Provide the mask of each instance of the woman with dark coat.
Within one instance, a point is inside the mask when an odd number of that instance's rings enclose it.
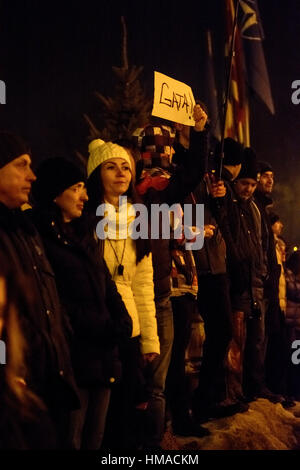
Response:
[[[103,259],[94,253],[96,241],[88,237],[84,220],[81,216],[85,203],[88,199],[85,187],[83,174],[73,163],[60,158],[54,158],[44,162],[38,170],[33,192],[37,205],[32,214],[36,225],[43,239],[47,255],[55,273],[59,295],[69,321],[69,332],[75,377],[79,388],[82,409],[73,413],[70,429],[70,446],[76,449],[100,449],[105,427],[106,416],[109,404],[111,387],[120,377],[120,363],[118,357],[118,344],[131,335],[132,323],[130,318]]]

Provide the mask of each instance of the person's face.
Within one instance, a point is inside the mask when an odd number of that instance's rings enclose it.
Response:
[[[101,166],[101,176],[102,182],[104,189],[104,196],[107,198],[113,197],[114,198],[118,197],[125,193],[128,189],[132,178],[130,167],[127,161],[122,158],[114,158],[104,162]]]
[[[254,179],[250,178],[243,178],[236,180],[234,184],[234,189],[237,196],[241,199],[245,201],[251,198],[257,186],[257,182]]]
[[[2,277],[0,277],[0,339],[2,335],[2,334],[4,319],[4,311],[6,304],[7,299],[6,298],[6,283],[4,278]]]
[[[272,171],[267,171],[263,173],[262,172],[258,185],[258,190],[259,190],[264,193],[271,193],[273,188],[274,180],[274,175]]]
[[[31,168],[31,158],[27,153],[16,158],[0,169],[0,201],[6,205],[10,209],[21,207],[21,205],[28,202],[32,183],[36,178]]]
[[[63,217],[64,222],[71,222],[72,220],[81,216],[85,203],[88,199],[86,188],[84,182],[78,182],[65,190],[65,191],[55,198],[54,202],[60,207]]]
[[[283,225],[281,221],[279,220],[280,221],[276,221],[272,226],[273,233],[278,236],[281,234],[283,227]]]

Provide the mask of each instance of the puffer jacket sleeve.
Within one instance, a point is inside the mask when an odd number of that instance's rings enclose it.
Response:
[[[144,257],[137,265],[135,275],[132,281],[132,289],[139,317],[141,334],[141,354],[154,353],[160,353],[159,339],[157,333],[157,329],[156,312],[154,300],[153,269],[152,264],[152,254]]]

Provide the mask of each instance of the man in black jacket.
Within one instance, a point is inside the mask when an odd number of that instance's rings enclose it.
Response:
[[[68,420],[70,410],[79,407],[79,403],[70,360],[69,348],[64,335],[63,321],[53,271],[45,255],[41,239],[32,224],[21,210],[21,206],[28,202],[32,182],[36,179],[31,167],[30,150],[21,138],[6,132],[0,132],[0,251],[5,255],[18,273],[24,278],[33,299],[33,307],[28,315],[23,315],[19,312],[23,330],[29,348],[28,353],[29,374],[26,378],[29,387],[43,400],[46,405],[57,432],[57,447],[63,447],[67,433]]]
[[[253,194],[257,186],[258,174],[255,155],[251,149],[245,149],[245,159],[240,173],[229,189],[224,206],[219,213],[218,220],[227,247],[227,263],[230,282],[232,309],[232,330],[233,338],[230,345],[228,356],[229,384],[229,395],[232,400],[238,400],[243,399],[245,393],[249,399],[265,395],[264,354],[265,328],[265,314],[264,281],[267,270],[263,255],[261,236],[261,222],[260,213],[253,199]]]
[[[227,352],[232,335],[231,320],[231,306],[228,277],[226,263],[226,245],[220,229],[213,215],[213,206],[216,201],[209,192],[210,180],[206,178],[193,192],[195,202],[204,204],[204,214],[205,226],[213,226],[213,237],[205,238],[203,249],[193,251],[198,275],[199,290],[198,295],[198,307],[204,321],[205,335],[205,341],[203,349],[203,356],[199,378],[199,383],[194,393],[193,406],[195,417],[201,420],[212,417],[228,416],[245,410],[244,404],[232,403],[227,399],[226,372],[225,362]],[[243,146],[229,137],[224,140],[224,150],[223,171],[230,181],[235,178],[240,170],[243,157]],[[222,195],[219,181],[218,200]],[[215,183],[214,188],[218,188]]]
[[[266,162],[259,162],[260,179],[254,196],[261,215],[262,247],[265,260],[267,267],[267,274],[265,284],[265,297],[267,302],[266,323],[266,343],[265,347],[266,359],[266,375],[267,383],[271,391],[276,394],[285,394],[286,390],[285,386],[286,370],[286,357],[284,333],[284,316],[280,308],[279,301],[279,281],[281,268],[277,260],[275,243],[268,208],[273,205],[273,201],[271,197],[274,181],[274,173],[270,164]],[[279,401],[280,397],[274,396],[272,401]]]

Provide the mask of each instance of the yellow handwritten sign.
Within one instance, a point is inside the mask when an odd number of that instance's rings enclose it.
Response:
[[[194,126],[195,122],[193,118],[193,110],[195,102],[192,90],[188,85],[155,71],[154,74],[154,99],[152,115],[185,125]]]

